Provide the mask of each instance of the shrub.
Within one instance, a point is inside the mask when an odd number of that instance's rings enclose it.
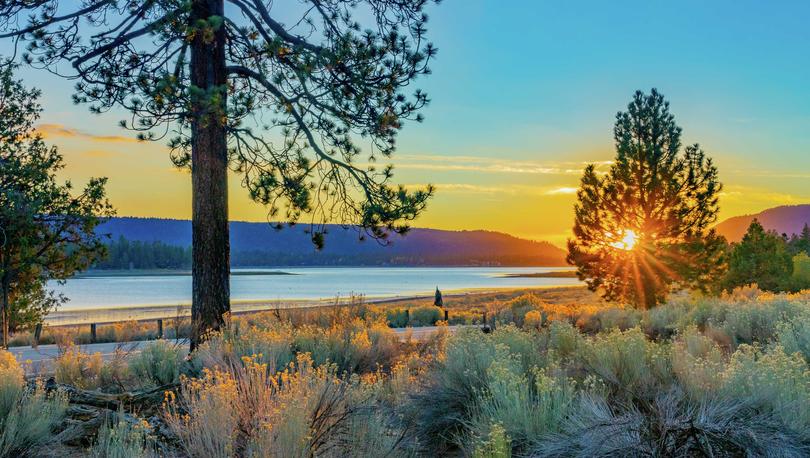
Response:
[[[799,354],[787,355],[782,347],[777,346],[764,351],[758,348],[743,344],[732,356],[728,366],[723,375],[722,393],[729,397],[742,400],[748,400],[755,405],[765,408],[779,418],[795,432],[806,432],[810,427],[810,411],[807,407],[810,403],[810,371],[806,362]]]
[[[409,325],[414,326],[432,326],[436,324],[436,322],[442,319],[441,310],[433,305],[432,307],[423,307],[415,308],[410,310],[410,321]]]
[[[538,330],[546,325],[548,318],[542,311],[538,310],[529,310],[524,316],[523,323],[523,327],[527,329],[536,329]]]
[[[800,353],[807,362],[810,363],[810,310],[809,310],[792,319],[783,321],[777,324],[776,337],[776,342],[783,347],[787,354]]]
[[[164,416],[169,427],[178,437],[185,452],[194,457],[266,456],[303,457],[318,455],[321,451],[339,448],[343,445],[341,434],[346,431],[346,423],[353,413],[348,394],[352,387],[334,376],[334,367],[315,368],[308,355],[299,355],[295,364],[279,374],[268,374],[267,365],[245,357],[244,367],[229,371],[204,369],[202,379],[183,379],[180,399],[167,395]]]
[[[336,324],[327,329],[319,328],[309,325],[295,329],[292,347],[296,353],[309,353],[316,365],[323,365],[329,363],[335,363],[339,373],[369,372],[375,370],[380,366],[387,368],[391,367],[399,345],[398,338],[391,329],[381,322],[369,323],[356,319],[348,323]]]
[[[285,368],[294,358],[291,347],[294,339],[292,327],[278,323],[273,323],[267,329],[252,325],[239,334],[230,329],[226,329],[219,334],[213,336],[199,347],[193,355],[193,362],[198,372],[203,367],[218,367],[222,368],[237,367],[241,365],[243,357],[255,357],[259,362],[266,363],[273,371]]]
[[[387,310],[386,315],[387,321],[390,327],[395,328],[403,328],[408,326],[408,321],[409,317],[405,309],[397,308]]]
[[[554,321],[550,326],[546,335],[547,343],[547,348],[553,351],[561,358],[571,358],[575,356],[585,343],[584,336],[572,325],[566,322],[560,322]]]
[[[503,427],[498,424],[493,424],[486,440],[480,442],[472,455],[473,458],[510,458],[512,455],[511,439],[506,433]]]
[[[141,352],[130,359],[129,364],[129,369],[133,376],[137,378],[142,384],[164,385],[176,382],[179,376],[180,368],[184,355],[184,349],[177,345],[172,344],[164,340],[159,340],[145,346]]]
[[[666,347],[647,340],[640,328],[634,328],[627,331],[615,330],[606,334],[600,334],[588,340],[581,352],[584,363],[588,370],[610,384],[615,392],[626,395],[630,393],[638,393],[656,389],[659,382],[667,381],[671,373],[671,361]]]
[[[733,340],[735,346],[741,344],[752,344],[756,342],[764,343],[773,338],[777,330],[777,324],[783,321],[792,319],[799,314],[800,307],[797,303],[779,298],[766,301],[760,300],[743,303],[733,307],[729,307],[722,322],[718,321],[714,323],[722,328]]]
[[[474,329],[461,329],[447,339],[445,350],[435,365],[426,376],[420,389],[414,394],[407,413],[418,441],[422,446],[436,454],[441,454],[451,449],[462,448],[468,444],[469,422],[475,412],[479,409],[483,391],[488,385],[489,369],[493,362],[510,358],[506,345],[496,345],[491,338]]]
[[[691,326],[678,335],[672,346],[672,365],[674,374],[687,394],[697,399],[707,396],[713,396],[720,387],[722,382],[722,372],[725,367],[725,360],[722,351],[715,341],[699,332],[696,327]]]
[[[508,326],[498,328],[491,334],[490,338],[495,345],[504,345],[510,355],[514,355],[521,364],[521,370],[528,373],[533,367],[545,367],[548,362],[547,355],[541,351],[541,342],[536,335],[521,331],[520,329],[513,325],[506,325]]]
[[[626,330],[638,325],[641,319],[641,313],[634,309],[614,307],[604,307],[589,313],[583,313],[577,320],[577,326],[585,332],[592,333],[596,333],[613,329]]]
[[[603,397],[585,392],[580,398],[578,408],[563,421],[562,431],[539,438],[532,456],[543,457],[644,456],[665,456],[680,457],[703,456],[760,456],[801,457],[809,453],[808,444],[797,434],[784,430],[784,425],[771,415],[762,412],[744,401],[719,399],[692,400],[677,389],[661,391],[650,399],[628,404],[611,404]]]
[[[498,322],[508,324],[514,324],[517,326],[524,326],[524,318],[528,312],[544,303],[533,294],[528,293],[509,300],[498,310],[493,318]]]
[[[112,422],[108,417],[100,429],[92,447],[89,451],[89,456],[96,458],[146,458],[158,456],[155,438],[151,436],[148,423],[144,421],[140,422],[128,421],[123,413],[119,411]]]
[[[669,302],[644,312],[643,316],[640,323],[641,327],[647,335],[654,339],[667,339],[674,335],[679,326],[679,322],[687,311],[687,305],[681,302]]]
[[[487,385],[473,417],[471,428],[475,436],[483,436],[493,422],[501,426],[511,440],[512,446],[519,451],[524,451],[534,439],[542,435],[556,430],[567,412],[573,397],[573,384],[564,378],[550,376],[542,369],[534,368],[528,375],[521,370],[516,356],[512,354],[510,358],[494,361],[488,370]]]
[[[55,378],[58,383],[69,384],[84,389],[92,389],[99,388],[102,384],[102,371],[104,364],[101,353],[97,353],[90,355],[83,352],[77,347],[71,345],[54,361],[55,373]]]
[[[32,387],[25,386],[24,372],[12,354],[0,349],[0,456],[27,456],[36,455],[33,450],[47,441],[53,429],[63,419],[67,405],[67,399],[60,393],[47,393],[42,385],[38,383]]]

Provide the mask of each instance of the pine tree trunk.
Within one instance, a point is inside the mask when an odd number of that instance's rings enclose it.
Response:
[[[4,275],[2,283],[2,348],[8,348],[9,340],[10,317],[9,302],[9,291],[10,287],[6,279],[7,275]]]
[[[2,295],[2,300],[0,312],[0,326],[2,326],[2,348],[8,348],[9,339],[10,317],[10,302],[9,304],[11,276],[8,253],[3,250],[0,254],[0,265],[2,265],[2,277],[0,277],[0,288]]]
[[[191,44],[190,76],[192,85],[199,92],[192,96],[192,205],[193,209],[192,224],[193,259],[192,274],[192,327],[191,348],[192,352],[210,330],[219,330],[224,321],[224,316],[230,309],[229,270],[229,237],[227,191],[227,139],[223,122],[226,97],[225,41],[224,26],[214,29],[213,40],[208,33],[197,33]],[[200,20],[208,21],[215,16],[222,18],[224,13],[223,0],[193,0],[190,21],[191,26],[197,26]]]

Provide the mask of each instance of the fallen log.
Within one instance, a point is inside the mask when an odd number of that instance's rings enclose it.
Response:
[[[70,385],[57,383],[52,377],[43,386],[47,392],[58,393],[67,399],[68,405],[64,419],[60,425],[55,428],[53,437],[37,452],[38,456],[72,456],[73,451],[86,451],[95,441],[100,429],[106,424],[110,425],[120,420],[133,424],[142,424],[145,418],[155,437],[161,438],[154,446],[167,450],[171,450],[177,439],[164,422],[160,410],[166,391],[178,390],[179,382],[140,390],[121,393],[108,393],[81,389]]]
[[[129,411],[145,412],[154,413],[155,409],[161,405],[166,391],[174,391],[180,387],[179,383],[173,383],[141,390],[119,393],[107,393],[82,389],[69,385],[56,383],[55,379],[51,378],[44,385],[47,392],[57,391],[64,394],[70,404],[90,406],[116,411],[122,409]]]

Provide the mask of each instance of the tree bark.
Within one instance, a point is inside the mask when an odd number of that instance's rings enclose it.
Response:
[[[192,351],[204,340],[208,331],[219,330],[224,321],[224,315],[230,310],[229,271],[229,236],[227,190],[227,140],[224,122],[226,102],[225,35],[223,26],[209,28],[208,33],[199,30],[191,44],[190,76],[193,88],[191,114],[192,172],[192,250],[193,254],[192,281],[192,326],[191,347]],[[224,12],[223,0],[193,0],[189,25],[199,29],[200,21],[207,21],[212,25],[211,17],[223,18]]]
[[[2,267],[2,275],[0,278],[0,290],[2,290],[2,300],[0,312],[0,326],[2,326],[2,348],[8,348],[9,339],[10,317],[10,288],[11,280],[10,263],[8,254],[4,249],[0,254],[0,264]]]
[[[10,316],[9,292],[10,288],[9,273],[5,269],[1,281],[2,285],[2,310],[0,314],[2,318],[2,348],[8,348],[9,340]]]

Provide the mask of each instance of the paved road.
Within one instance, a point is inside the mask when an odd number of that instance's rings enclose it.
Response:
[[[21,347],[12,347],[9,351],[22,363],[29,363],[27,369],[30,373],[46,373],[50,371],[52,361],[59,356],[59,348],[55,345],[41,345],[35,348],[29,346]],[[138,353],[152,341],[135,341],[119,343],[102,343],[82,345],[78,347],[85,353],[91,354],[100,353],[105,361],[113,359],[117,353],[127,357]],[[431,327],[397,328],[393,330],[403,341],[409,337],[418,341],[427,339],[438,331],[439,327],[431,326]],[[188,344],[187,338],[178,340],[170,340],[173,344],[184,346]],[[462,326],[447,326],[447,330],[452,333]]]

